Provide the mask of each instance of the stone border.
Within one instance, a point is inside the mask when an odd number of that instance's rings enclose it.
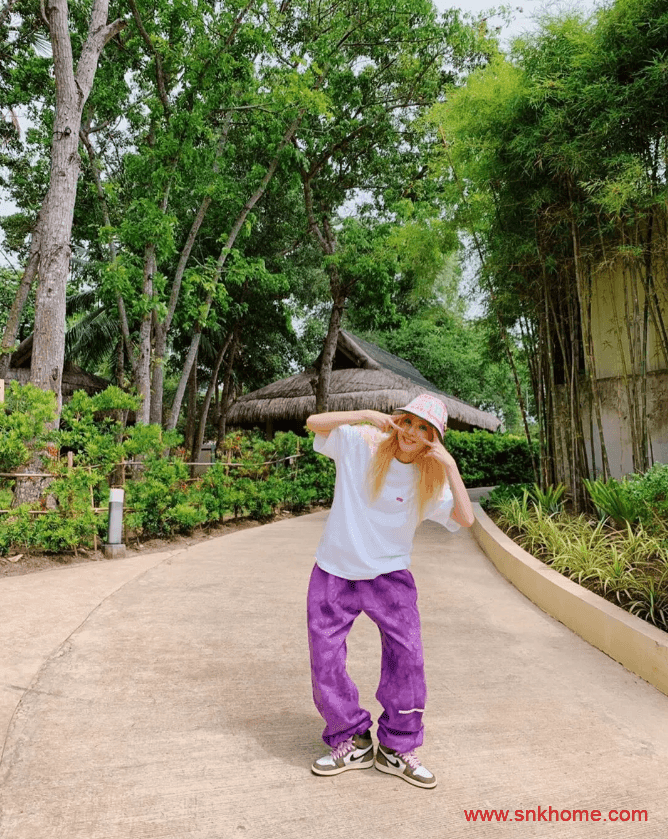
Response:
[[[498,570],[521,592],[545,612],[551,615],[585,640],[664,693],[668,695],[668,634],[579,585],[543,563],[524,550],[499,529],[478,504],[474,502],[475,522],[471,530],[477,542]]]

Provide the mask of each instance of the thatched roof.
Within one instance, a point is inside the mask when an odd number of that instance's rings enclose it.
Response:
[[[67,362],[63,371],[61,389],[63,397],[67,398],[77,390],[85,390],[90,396],[105,389],[109,384],[106,380],[85,371],[76,365]],[[23,384],[30,382],[30,368],[32,352],[33,336],[29,335],[17,348],[11,356],[10,366],[5,375],[6,381],[15,380]]]
[[[497,417],[439,391],[408,362],[342,330],[339,336],[330,385],[328,411],[374,409],[387,413],[406,404],[421,392],[433,393],[445,402],[449,415],[449,427],[457,429],[484,429],[495,432],[501,423]],[[259,425],[267,423],[304,422],[315,410],[314,386],[317,374],[315,367],[272,384],[239,398],[230,409],[227,420],[229,425]]]

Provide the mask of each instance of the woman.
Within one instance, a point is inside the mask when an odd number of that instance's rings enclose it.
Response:
[[[424,789],[436,787],[436,777],[420,763],[414,752],[423,742],[422,718],[426,696],[416,585],[408,568],[415,528],[426,517],[453,531],[473,524],[473,511],[456,464],[442,443],[448,415],[444,403],[429,394],[422,394],[391,416],[371,410],[317,414],[307,419],[307,426],[315,433],[314,450],[335,460],[337,473],[333,505],[317,552],[308,592],[308,625],[314,702],[327,724],[322,737],[332,751],[311,765],[316,775],[334,775],[352,769],[376,768]],[[379,626],[382,645],[381,677],[376,697],[384,709],[378,723],[378,750],[374,760],[370,713],[360,707],[357,688],[346,672],[346,638],[355,619],[363,611]]]

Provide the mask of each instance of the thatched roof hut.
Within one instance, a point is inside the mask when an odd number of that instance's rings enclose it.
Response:
[[[62,397],[67,400],[77,390],[85,390],[90,396],[105,389],[109,383],[102,378],[86,372],[76,365],[66,362],[62,376]],[[32,352],[33,336],[29,335],[17,348],[11,355],[9,370],[4,374],[7,381],[17,380],[22,384],[30,383],[30,369]]]
[[[329,411],[373,409],[387,413],[406,404],[419,393],[428,392],[440,397],[447,406],[449,416],[449,428],[460,430],[484,429],[494,433],[502,422],[495,416],[439,391],[408,362],[345,331],[340,331],[330,384]],[[239,398],[230,409],[227,420],[228,426],[247,427],[265,427],[268,434],[281,430],[290,430],[302,433],[306,418],[315,411],[314,387],[318,360],[313,368],[274,383]]]

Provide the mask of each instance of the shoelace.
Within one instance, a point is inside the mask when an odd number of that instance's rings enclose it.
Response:
[[[397,753],[399,757],[407,763],[413,770],[417,770],[421,765],[421,763],[413,751],[406,753]]]
[[[337,745],[336,747],[332,749],[331,754],[332,758],[335,760],[344,756],[354,749],[353,740],[352,737]]]

